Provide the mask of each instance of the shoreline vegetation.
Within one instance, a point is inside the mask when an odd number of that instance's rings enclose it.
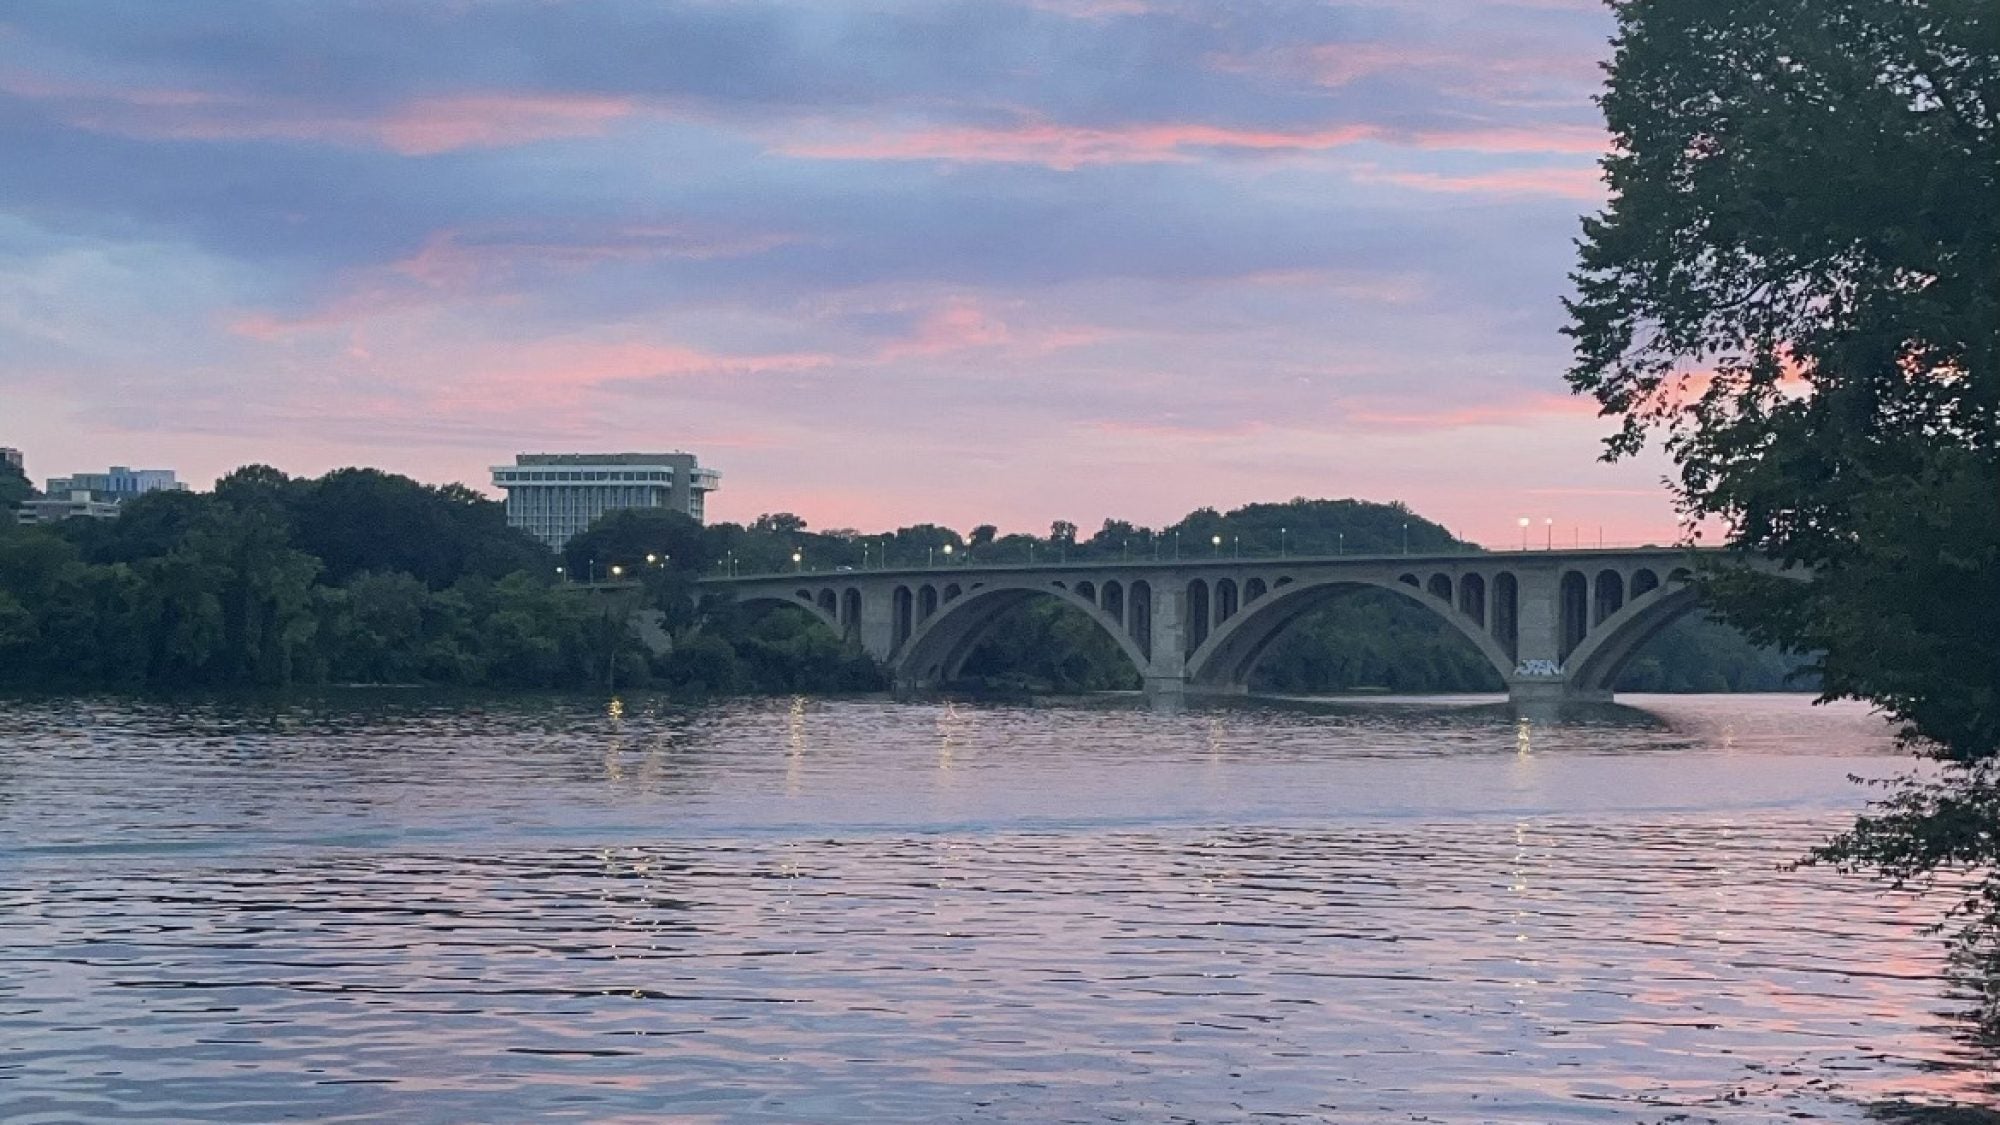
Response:
[[[668,511],[614,511],[556,553],[505,523],[504,506],[458,484],[435,487],[373,469],[341,469],[312,480],[253,465],[226,475],[211,493],[157,492],[128,501],[117,519],[0,527],[0,687],[62,691],[369,686],[524,690],[647,689],[702,698],[743,693],[855,694],[887,689],[882,669],[807,614],[781,607],[742,607],[697,587],[703,575],[784,571],[797,555],[816,571],[925,564],[940,557],[997,561],[1118,559],[1219,542],[1245,554],[1479,551],[1400,504],[1300,499],[1221,512],[1203,508],[1162,529],[1109,519],[1091,536],[1059,520],[1045,536],[920,524],[881,534],[812,529],[789,513],[705,526]],[[1251,686],[1260,694],[1464,693],[1502,690],[1488,665],[1448,626],[1391,594],[1360,592],[1299,621],[1276,645]],[[1017,696],[1137,689],[1138,679],[1113,642],[1084,617],[1048,600],[1023,606],[997,623],[967,664],[960,693]],[[1816,685],[1792,678],[1796,663],[1713,622],[1693,617],[1668,630],[1631,662],[1619,690],[1651,692],[1810,690]],[[609,576],[613,565],[639,581],[627,592],[586,594],[572,579]],[[644,645],[633,622],[649,614],[664,635]]]

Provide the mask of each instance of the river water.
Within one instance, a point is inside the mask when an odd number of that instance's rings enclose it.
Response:
[[[645,700],[469,700],[383,694],[285,704],[0,700],[0,1121],[509,1120],[1726,1122],[1865,1119],[1865,1105],[1895,1096],[2000,1102],[1994,1061],[1971,1045],[1926,904],[1823,871],[1778,866],[1850,816],[1867,796],[1847,778],[1902,771],[1884,727],[1858,707],[1811,708],[1803,697],[1642,697],[1563,722],[1526,722],[1477,700],[1235,706],[1165,715],[1119,701],[1041,707],[767,699],[684,709]]]

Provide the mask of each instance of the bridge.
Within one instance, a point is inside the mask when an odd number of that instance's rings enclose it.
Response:
[[[965,564],[927,568],[795,573],[703,579],[703,591],[731,595],[738,603],[778,602],[808,611],[889,668],[899,691],[922,691],[953,681],[986,632],[1005,612],[1031,599],[1050,598],[1081,611],[1117,644],[1154,697],[1244,692],[1257,662],[1288,625],[1330,601],[1359,589],[1382,589],[1430,611],[1465,637],[1495,669],[1516,701],[1605,699],[1627,659],[1649,638],[1695,605],[1689,579],[1699,553],[1683,547],[1402,555],[1011,564]]]

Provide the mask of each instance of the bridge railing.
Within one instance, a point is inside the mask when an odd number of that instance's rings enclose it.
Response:
[[[1232,565],[1289,561],[1294,563],[1424,561],[1584,556],[1650,551],[1664,552],[1717,551],[1721,548],[1651,541],[1587,543],[1583,545],[1532,545],[1525,549],[1493,549],[1467,544],[1447,550],[1347,552],[1328,554],[1278,550],[1187,552],[1101,554],[1097,552],[1066,554],[1059,551],[1039,552],[1032,558],[986,559],[975,552],[962,550],[931,560],[894,560],[856,565],[816,565],[806,558],[787,565],[750,568],[738,560],[724,559],[703,579],[745,579],[803,575],[829,576],[851,574],[943,573],[953,571],[1019,571],[1061,569],[1111,569],[1148,566],[1226,567]]]

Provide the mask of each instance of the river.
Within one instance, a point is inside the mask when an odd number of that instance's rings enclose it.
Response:
[[[1920,931],[1941,905],[1890,895],[1863,880],[1779,865],[1852,816],[1867,794],[1848,779],[1905,770],[1883,725],[1859,707],[1810,707],[1803,696],[1639,697],[1562,722],[1520,722],[1503,706],[1472,700],[1230,705],[1163,715],[1121,699],[1040,706],[779,698],[685,708],[650,700],[474,699],[385,692],[282,703],[0,699],[0,1121],[1250,1121],[1464,1122],[1863,1121],[1867,1104],[1900,1096],[2000,1102],[1994,1059],[1973,1046],[1936,936]]]

